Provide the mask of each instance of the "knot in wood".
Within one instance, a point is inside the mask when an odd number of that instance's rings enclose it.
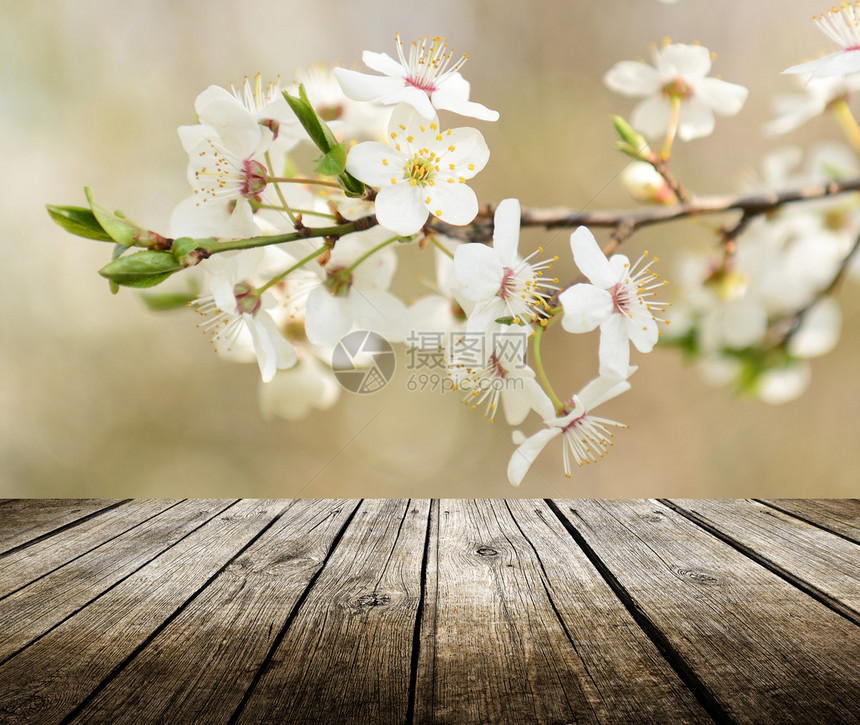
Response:
[[[718,577],[714,576],[710,573],[704,570],[693,568],[683,568],[674,566],[670,568],[674,574],[680,578],[694,581],[703,584],[714,584],[719,581]]]
[[[383,594],[378,594],[374,593],[361,596],[357,600],[357,604],[362,607],[374,607],[387,605],[390,601],[390,596]]]
[[[492,557],[498,555],[498,551],[492,548],[488,547],[482,547],[477,549],[476,553],[483,557]]]

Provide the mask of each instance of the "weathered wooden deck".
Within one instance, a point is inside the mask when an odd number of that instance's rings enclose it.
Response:
[[[860,723],[860,502],[849,500],[556,500],[186,500],[180,501],[0,500],[0,722],[63,723],[572,723]]]

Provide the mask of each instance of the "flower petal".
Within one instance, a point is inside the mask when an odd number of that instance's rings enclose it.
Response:
[[[647,308],[644,303],[637,303],[631,313],[632,317],[626,318],[627,334],[631,343],[642,353],[650,353],[659,338],[659,332],[657,323]]]
[[[479,206],[476,194],[471,188],[464,183],[453,181],[453,183],[438,183],[424,188],[425,195],[423,200],[426,207],[432,214],[441,220],[453,225],[465,225],[474,220],[478,213]]]
[[[387,76],[405,78],[405,70],[401,64],[386,53],[375,52],[371,51],[364,51],[362,54],[362,60],[366,66],[374,70]]]
[[[461,295],[466,299],[473,301],[482,301],[496,296],[500,289],[504,271],[497,251],[479,243],[461,245],[456,249],[454,257],[454,269]]]
[[[731,83],[715,78],[702,78],[695,86],[695,97],[700,99],[714,111],[721,115],[733,115],[739,112],[747,99],[749,92],[747,88],[738,84]]]
[[[630,356],[629,343],[626,331],[625,317],[620,314],[612,314],[600,327],[599,360],[599,374],[618,380],[624,380],[628,377]]]
[[[658,137],[667,131],[672,113],[671,104],[668,99],[661,95],[655,95],[641,102],[635,107],[631,117],[631,124],[645,135],[651,137]]]
[[[498,120],[499,113],[481,104],[468,100],[469,92],[469,84],[459,73],[455,73],[441,84],[431,95],[431,101],[434,107],[440,110],[448,110],[457,114],[492,122]],[[465,94],[462,93],[465,87]]]
[[[383,95],[378,98],[378,102],[387,105],[406,103],[422,116],[424,120],[430,121],[436,117],[436,113],[426,92],[412,86],[406,85],[398,90],[394,89],[390,92]]]
[[[598,406],[630,389],[631,385],[629,381],[600,376],[591,381],[583,387],[577,396],[580,400],[585,408],[589,412]]]
[[[385,338],[390,342],[402,342],[406,337],[408,331],[409,315],[408,310],[402,302],[390,293],[379,289],[367,288],[362,289],[354,284],[349,293],[349,301],[353,314],[354,325],[359,328],[373,331]]]
[[[428,212],[424,202],[423,190],[417,186],[413,186],[406,182],[402,182],[395,185],[382,187],[378,193],[375,203],[377,219],[381,225],[400,235],[409,235],[417,233],[427,220]]]
[[[581,283],[573,286],[561,293],[558,298],[564,309],[562,321],[562,327],[567,331],[573,333],[585,333],[593,330],[614,314],[614,305],[611,294],[606,290],[587,284]]]
[[[490,155],[490,151],[482,135],[478,130],[467,127],[463,127],[448,130],[443,136],[444,141],[440,142],[446,149],[442,151],[437,151],[444,172],[456,177],[471,178],[485,167]],[[453,163],[454,168],[450,168]]]
[[[561,428],[546,428],[526,439],[514,452],[509,463],[507,474],[510,483],[515,486],[519,486],[534,461],[549,441],[561,433]]]
[[[703,78],[708,74],[711,68],[711,59],[709,51],[706,47],[699,45],[671,44],[657,51],[658,67],[667,79],[679,76],[688,82]]]
[[[603,77],[604,84],[611,90],[626,96],[635,97],[641,97],[650,96],[659,92],[663,81],[658,70],[647,64],[635,61],[621,61],[613,66]]]
[[[386,76],[377,76],[341,68],[334,68],[333,72],[345,95],[353,100],[366,102],[375,101],[381,97],[388,96],[405,87],[405,81],[401,78],[394,78]]]
[[[261,311],[254,315],[242,315],[245,319],[252,338],[263,383],[271,381],[278,369],[286,369],[292,367],[296,361],[296,352],[294,346],[282,336],[274,321],[268,313]]]
[[[840,53],[828,57],[827,62],[822,64],[812,75],[812,79],[846,75],[860,71],[860,52],[855,48],[844,50]]]
[[[514,267],[516,263],[520,233],[521,217],[521,207],[518,199],[513,198],[502,200],[498,205],[494,214],[493,245],[503,265],[509,267]]]
[[[352,328],[352,311],[345,297],[336,297],[332,295],[323,287],[317,287],[309,293],[306,304],[305,319],[305,328],[306,334],[311,343],[322,346],[333,346]]]
[[[838,304],[830,297],[825,297],[809,309],[796,333],[789,338],[788,351],[792,356],[807,358],[820,356],[829,353],[835,346],[838,341],[841,329],[841,312]]]
[[[570,238],[570,244],[575,263],[580,270],[589,280],[595,286],[606,289],[618,282],[618,278],[613,271],[609,262],[597,243],[592,233],[585,226],[580,226],[572,234]]]
[[[678,128],[678,137],[683,140],[690,140],[707,136],[713,132],[715,121],[712,109],[695,96],[681,105]]]
[[[376,187],[388,186],[403,181],[403,159],[394,149],[387,145],[376,141],[367,141],[356,145],[348,153],[346,164],[346,170],[359,180]]]
[[[504,302],[497,295],[476,304],[466,322],[466,328],[467,332],[482,332],[488,334],[500,327],[496,320],[510,314]]]

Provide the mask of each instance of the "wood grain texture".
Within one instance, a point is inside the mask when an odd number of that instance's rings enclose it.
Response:
[[[217,517],[154,560],[145,568],[129,578],[0,667],[0,723],[60,723],[130,657],[171,617],[278,515],[290,504],[282,501],[243,501]]]
[[[360,508],[294,620],[286,630],[238,719],[239,723],[283,722],[322,723],[402,723],[407,714],[413,633],[420,595],[420,577],[430,501],[366,500]]]
[[[355,501],[295,501],[281,518],[228,567],[76,716],[75,722],[135,723],[140,722],[227,722],[241,700],[291,611],[326,558],[330,545],[359,502]],[[146,681],[146,690],[139,688],[142,681]]]
[[[83,499],[15,499],[4,501],[4,505],[0,507],[0,554],[59,529],[73,524],[111,506],[120,502],[113,500]]]
[[[636,607],[659,629],[733,722],[810,723],[857,722],[860,685],[860,629],[826,607],[665,506],[653,501],[579,501],[558,501],[558,508],[612,573]]]
[[[656,722],[711,723],[711,719],[643,631],[556,517],[543,501],[509,500],[507,506],[519,530],[527,539],[537,557],[544,588],[576,654],[582,661],[597,697],[594,705],[602,721],[612,718],[629,722]]]
[[[94,550],[175,505],[179,501],[159,500],[137,500],[108,510],[78,526],[66,529],[23,549],[19,549],[0,559],[0,597],[6,596],[45,575]]]
[[[817,499],[813,500],[801,499],[774,499],[763,502],[804,519],[809,522],[830,530],[856,542],[860,544],[860,501],[853,499]]]
[[[812,591],[826,594],[840,610],[856,624],[860,624],[860,546],[803,521],[758,503],[742,500],[673,500],[671,504],[720,532],[750,555],[765,562],[788,577],[810,586]]]
[[[600,722],[603,706],[599,690],[560,622],[545,588],[543,570],[532,546],[519,529],[503,500],[441,500],[431,536],[433,545],[422,641],[433,644],[420,650],[416,710],[417,721],[430,723],[519,722],[539,723]]]
[[[165,510],[99,547],[42,577],[15,593],[0,599],[0,663],[100,596],[128,576],[139,570],[154,558],[234,502],[219,500],[186,501]]]
[[[540,501],[501,500],[149,501],[51,503],[0,501],[6,541],[20,541],[0,557],[0,663],[0,722],[5,723],[154,723],[560,723],[860,723],[860,625],[858,621],[857,501],[724,500]]]

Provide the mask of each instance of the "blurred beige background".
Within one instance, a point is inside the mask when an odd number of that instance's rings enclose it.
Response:
[[[171,207],[186,195],[185,160],[175,127],[193,121],[193,98],[208,85],[240,82],[245,73],[292,80],[294,69],[319,60],[357,65],[362,49],[393,52],[393,35],[441,34],[472,59],[465,68],[475,99],[502,112],[500,124],[479,124],[492,150],[491,162],[474,184],[482,201],[518,196],[526,206],[630,207],[616,177],[625,160],[614,151],[610,112],[630,113],[632,103],[603,89],[600,76],[616,61],[646,56],[648,45],[668,35],[678,42],[700,41],[718,54],[714,72],[750,88],[750,99],[739,117],[719,120],[714,136],[678,147],[673,165],[679,177],[699,193],[730,191],[768,148],[839,135],[830,119],[822,119],[778,142],[763,140],[759,126],[769,118],[771,94],[795,88],[780,70],[830,49],[809,20],[826,2],[684,0],[671,7],[654,0],[580,1],[442,0],[432,3],[398,0],[259,0],[253,3],[152,0],[143,4],[101,0],[1,1],[0,130],[4,177],[0,208],[0,407],[0,496],[317,496],[571,496],[858,496],[860,298],[856,286],[843,289],[844,333],[836,352],[813,362],[813,385],[801,399],[780,407],[733,398],[730,390],[707,388],[671,349],[634,357],[640,367],[630,392],[606,406],[605,415],[630,423],[605,461],[563,477],[559,445],[549,447],[520,489],[506,483],[509,429],[490,425],[449,395],[407,393],[402,372],[382,393],[366,396],[343,395],[337,407],[299,424],[263,421],[257,409],[258,369],[219,361],[187,311],[156,316],[127,289],[114,298],[95,271],[107,261],[108,247],[68,236],[48,220],[43,204],[84,204],[82,187],[90,184],[101,202],[165,231]],[[546,350],[552,379],[576,391],[597,369],[594,347],[569,336]],[[701,225],[678,223],[637,236],[626,251],[636,257],[644,247],[660,253],[662,274],[672,280],[672,250],[709,242]],[[568,235],[535,233],[527,238],[564,254]]]

